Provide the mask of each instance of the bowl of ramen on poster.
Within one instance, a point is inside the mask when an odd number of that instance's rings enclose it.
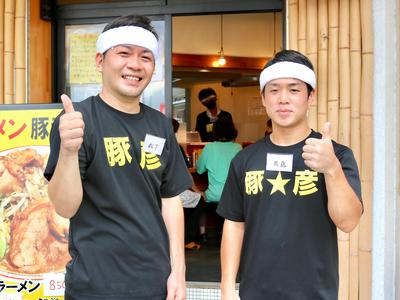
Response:
[[[15,279],[22,279],[27,278],[40,280],[44,274],[51,273],[64,272],[66,264],[71,259],[68,250],[68,234],[69,220],[58,215],[48,197],[47,186],[48,182],[43,175],[49,153],[49,146],[26,146],[0,152],[0,275],[11,276]]]

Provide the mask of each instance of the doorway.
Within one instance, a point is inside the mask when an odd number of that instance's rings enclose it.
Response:
[[[266,127],[267,116],[261,102],[259,91],[258,77],[264,65],[274,54],[282,48],[283,27],[282,22],[282,12],[263,12],[259,13],[214,14],[183,16],[172,16],[172,83],[173,87],[172,116],[181,123],[178,141],[185,147],[189,141],[181,130],[194,132],[197,114],[206,109],[198,99],[198,94],[201,89],[210,87],[216,91],[220,108],[231,113],[238,132],[237,142],[251,143],[263,137]],[[220,236],[213,224],[213,216],[216,212],[206,209],[207,219],[212,221],[207,223],[207,242],[201,244],[201,248],[197,250],[186,250],[187,281],[214,282],[220,282]],[[226,60],[224,65],[217,63],[222,55]]]

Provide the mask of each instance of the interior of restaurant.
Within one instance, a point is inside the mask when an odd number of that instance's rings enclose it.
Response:
[[[278,12],[265,13],[219,14],[183,16],[172,16],[172,81],[173,85],[172,116],[181,123],[178,133],[178,141],[185,149],[188,155],[192,158],[194,152],[199,155],[204,146],[193,133],[195,126],[197,114],[206,109],[198,99],[198,94],[201,89],[210,87],[217,92],[217,103],[220,108],[231,113],[238,132],[237,142],[247,145],[263,137],[266,129],[266,122],[268,118],[262,105],[259,92],[258,77],[263,66],[274,54],[282,48],[282,14]],[[220,278],[219,251],[219,235],[215,231],[212,212],[207,211],[207,230],[208,238],[207,242],[202,244],[199,250],[186,250],[187,272],[187,281],[199,281],[218,282]],[[198,176],[194,168],[190,168],[195,182],[200,190],[204,190],[207,186],[207,175]],[[225,60],[224,66],[218,62],[222,55]]]

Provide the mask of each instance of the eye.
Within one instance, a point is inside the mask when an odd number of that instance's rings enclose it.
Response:
[[[121,51],[117,52],[117,55],[124,57],[127,57],[131,54],[129,52],[125,51]]]
[[[153,60],[153,58],[151,54],[143,54],[141,57],[143,61],[148,62],[152,62]]]
[[[294,88],[290,90],[292,93],[296,93],[300,92],[300,90],[295,88]]]
[[[123,58],[126,58],[130,56],[131,54],[131,53],[127,48],[121,47],[117,47],[119,48],[115,48],[114,53],[115,51],[115,54]]]

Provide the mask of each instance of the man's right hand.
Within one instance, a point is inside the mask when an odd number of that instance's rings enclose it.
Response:
[[[60,117],[59,129],[61,142],[61,148],[69,152],[78,152],[83,141],[84,131],[84,121],[81,112],[75,111],[71,100],[67,95],[63,94],[61,97],[65,113]]]

